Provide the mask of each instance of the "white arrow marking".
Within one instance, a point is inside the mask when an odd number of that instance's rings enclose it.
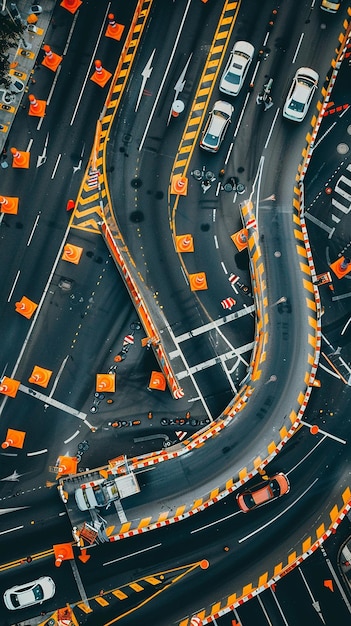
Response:
[[[327,624],[326,623],[323,616],[321,611],[319,602],[315,600],[312,592],[302,571],[298,566],[298,570],[304,582],[310,596],[312,600],[312,605],[314,609],[315,609],[323,623],[323,624]]]
[[[28,506],[22,506],[24,507],[11,508],[5,509],[1,509],[0,511],[0,515],[6,514],[9,513],[14,512],[28,508],[30,507]],[[23,528],[23,526],[21,526],[17,528]]]
[[[45,141],[42,155],[39,155],[37,158],[37,168],[39,167],[46,162],[47,157],[46,155],[47,151],[47,147],[49,138],[49,133],[47,133]]]
[[[150,77],[153,70],[153,67],[151,66],[156,49],[154,49],[144,69],[141,73],[141,74],[143,78],[140,90],[135,109],[135,113],[137,110],[147,81],[149,77]]]
[[[185,66],[174,87],[175,93],[174,99],[171,108],[167,123],[168,126],[172,114],[172,110],[174,102],[178,99],[178,95],[183,91],[186,81],[185,80],[185,76],[190,62],[192,57],[192,52]]]

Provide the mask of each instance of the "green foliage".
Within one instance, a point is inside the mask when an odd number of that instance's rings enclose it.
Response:
[[[9,49],[17,46],[19,40],[25,29],[25,26],[14,20],[8,14],[4,16],[0,14],[0,83],[8,87],[11,82],[8,77],[9,65],[8,59],[9,55],[8,53]]]

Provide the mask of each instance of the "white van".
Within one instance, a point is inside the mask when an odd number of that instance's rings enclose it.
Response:
[[[75,498],[78,508],[82,511],[84,511],[95,508],[104,507],[114,500],[119,499],[119,492],[115,481],[106,482],[105,479],[99,479],[90,483],[82,484],[75,492]]]

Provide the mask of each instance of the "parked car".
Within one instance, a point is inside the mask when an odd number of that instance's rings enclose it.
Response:
[[[117,427],[123,427],[136,426],[141,424],[141,420],[119,420],[113,423],[117,425]]]
[[[293,80],[283,108],[283,116],[288,119],[297,122],[301,122],[305,117],[312,100],[313,96],[318,84],[319,76],[313,69],[306,67],[302,67],[297,70]]]
[[[341,5],[342,1],[343,0],[321,0],[320,8],[325,11],[332,13],[336,13],[339,9]]]
[[[13,586],[4,593],[3,597],[5,605],[9,610],[17,610],[23,608],[29,607],[36,604],[40,604],[45,601],[53,597],[55,593],[55,582],[48,576],[44,576],[32,582],[30,582],[20,585]]]
[[[219,87],[220,91],[236,97],[241,89],[254,55],[254,47],[249,42],[243,41],[238,41],[235,44],[231,52],[229,59],[222,76]]]
[[[160,425],[185,425],[187,420],[183,418],[162,418],[160,423],[162,424]]]
[[[289,492],[290,486],[288,479],[283,473],[279,473],[268,480],[264,481],[258,485],[239,494],[236,497],[239,507],[245,513],[256,508]]]
[[[201,419],[191,418],[189,421],[190,425],[193,426],[202,426],[210,424],[211,421],[210,418],[205,418]]]
[[[96,392],[94,394],[94,400],[92,406],[90,407],[90,411],[91,413],[95,413],[98,411],[98,407],[101,402],[105,397],[106,396],[102,393]]]
[[[230,104],[224,101],[216,101],[205,125],[200,143],[200,147],[211,152],[217,152],[223,140],[224,136],[231,121],[231,117],[234,111],[234,107]]]
[[[9,87],[9,91],[12,93],[22,93],[24,90],[25,86],[23,82],[17,78],[12,76],[10,76],[11,81],[11,85]]]

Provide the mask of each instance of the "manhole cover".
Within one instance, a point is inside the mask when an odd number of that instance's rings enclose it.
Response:
[[[134,178],[131,182],[131,186],[136,189],[141,187],[142,186],[142,182],[140,178]]]
[[[345,143],[339,143],[337,147],[337,151],[338,153],[343,155],[347,153],[349,150],[349,146]]]
[[[143,221],[144,220],[144,216],[143,212],[139,211],[135,211],[130,214],[130,220],[134,223],[139,223]]]

